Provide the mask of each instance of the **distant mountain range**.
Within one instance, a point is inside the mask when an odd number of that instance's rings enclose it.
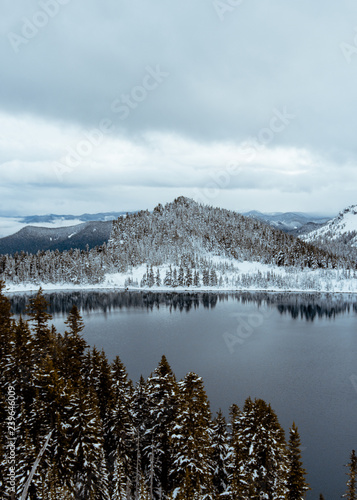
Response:
[[[34,254],[39,251],[56,250],[63,251],[75,248],[82,250],[86,249],[87,245],[90,249],[103,244],[108,241],[112,227],[112,221],[102,222],[87,222],[73,226],[53,228],[41,227],[27,226],[14,234],[0,239],[0,254],[12,254],[23,251]]]
[[[73,226],[87,222],[101,221],[102,222],[111,221],[126,213],[127,212],[108,212],[104,213],[89,214],[75,215],[59,215],[55,214],[23,216],[0,216],[0,238],[12,235],[29,225],[37,227],[43,227],[52,228]]]
[[[297,212],[275,213],[264,213],[257,211],[251,211],[241,214],[264,222],[275,228],[279,229],[287,233],[296,234],[301,234],[312,230],[317,229],[330,220],[332,218],[330,217],[313,214]]]

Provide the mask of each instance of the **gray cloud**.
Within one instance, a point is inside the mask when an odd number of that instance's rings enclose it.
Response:
[[[155,191],[155,195],[205,188],[213,172],[223,168],[230,159],[227,149],[219,161],[219,153],[227,142],[237,149],[242,142],[256,138],[263,129],[268,127],[275,110],[286,109],[296,117],[281,133],[276,133],[259,159],[244,167],[239,176],[232,178],[225,190],[249,189],[257,192],[256,205],[268,205],[269,194],[276,188],[282,194],[273,198],[285,205],[284,193],[300,194],[301,210],[307,204],[302,192],[313,197],[338,185],[341,194],[335,193],[335,206],[353,198],[348,179],[357,159],[354,110],[356,106],[357,56],[356,32],[357,6],[352,0],[314,2],[303,0],[298,2],[245,0],[219,17],[212,1],[204,0],[173,2],[157,1],[89,0],[84,3],[73,0],[18,1],[14,3],[2,2],[0,55],[3,67],[0,98],[0,110],[10,119],[24,123],[24,133],[8,132],[5,119],[1,122],[0,143],[8,143],[0,153],[2,188],[15,182],[10,172],[26,170],[22,177],[29,187],[28,204],[43,183],[73,203],[73,192],[79,197],[78,208],[85,205],[84,189],[89,190],[91,182],[99,182],[97,174],[83,176],[81,168],[62,185],[56,185],[52,165],[78,144],[84,131],[98,127],[103,119],[111,119],[113,126],[102,146],[83,162],[86,172],[101,168],[100,185],[111,184],[111,175],[121,189],[140,189],[140,199],[152,204],[153,196],[142,187]],[[177,143],[190,140],[196,155],[148,145],[147,134],[154,132],[164,137],[172,133]],[[292,148],[309,153],[308,169],[288,176],[292,159],[286,152]],[[143,87],[149,68],[159,68],[165,75],[160,83],[150,79],[151,89]],[[128,151],[113,162],[107,151],[124,146],[115,141],[127,141]],[[285,150],[279,158],[286,158],[285,174],[275,168],[277,147]],[[40,136],[26,140],[26,126],[32,122]],[[114,111],[121,105],[127,106],[129,113]],[[104,203],[97,198],[97,205],[108,207],[109,195]],[[327,209],[326,199],[321,198],[320,205]],[[237,203],[231,192],[230,205]],[[310,206],[319,204],[317,199],[310,201]],[[125,104],[127,98],[131,99],[132,107]],[[290,200],[298,206],[298,198]],[[120,181],[113,173],[119,171]]]

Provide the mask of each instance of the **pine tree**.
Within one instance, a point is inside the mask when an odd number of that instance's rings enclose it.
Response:
[[[133,387],[131,382],[128,378],[127,372],[119,357],[116,357],[111,366],[111,370],[113,383],[113,404],[110,417],[108,423],[109,429],[106,433],[108,437],[109,467],[111,473],[113,468],[113,485],[114,491],[118,498],[119,492],[122,495],[127,493],[127,489],[132,487],[128,483],[130,477],[132,477],[134,468],[133,459],[135,444],[136,443],[131,414],[131,404]]]
[[[27,313],[30,318],[30,321],[34,323],[34,342],[35,348],[39,357],[44,357],[50,353],[52,341],[51,329],[49,328],[48,323],[53,317],[47,312],[48,304],[43,294],[42,288],[40,288],[35,298],[31,299],[27,309]]]
[[[212,431],[212,455],[213,477],[212,476],[214,491],[214,498],[227,498],[227,491],[229,483],[229,474],[228,470],[229,454],[230,450],[229,449],[227,429],[226,421],[220,409],[216,417],[213,422]]]
[[[196,268],[194,275],[194,283],[193,283],[195,287],[199,287],[200,285],[200,279],[199,272]]]
[[[67,380],[70,380],[73,386],[77,387],[82,384],[82,375],[85,351],[87,350],[88,345],[81,335],[84,328],[84,324],[82,318],[76,305],[73,305],[68,317],[65,323],[68,327],[64,334],[62,350],[62,370]]]
[[[210,284],[210,273],[208,268],[206,268],[203,270],[202,277],[202,282],[203,286],[209,286]]]
[[[184,280],[185,286],[188,287],[192,286],[193,282],[192,271],[190,268],[187,268]]]
[[[172,444],[174,452],[174,457],[172,474],[175,489],[174,498],[193,498],[213,499],[212,474],[211,458],[212,454],[211,443],[211,417],[208,400],[204,389],[202,379],[193,373],[189,373],[179,384],[179,403],[178,412],[172,435]]]
[[[184,270],[182,264],[179,269],[178,276],[177,280],[178,286],[184,286],[185,281],[184,278]]]
[[[172,449],[170,437],[174,421],[176,417],[178,401],[177,399],[178,389],[176,379],[165,356],[162,356],[160,363],[147,382],[147,401],[149,413],[147,419],[145,433],[143,439],[144,444],[143,457],[146,460],[144,466],[152,480],[153,489],[156,491],[161,491],[165,494],[170,491],[171,487],[169,480],[169,475],[172,468]]]
[[[237,417],[233,425],[236,434],[233,438],[239,451],[238,460],[238,476],[233,484],[237,491],[232,490],[233,495],[240,495],[244,498],[259,498],[259,495],[263,495],[267,498],[274,498],[274,500],[285,500],[287,492],[286,484],[287,476],[287,462],[286,443],[284,433],[273,410],[262,400],[258,399],[253,402],[249,397],[245,403],[243,410]]]
[[[164,280],[164,285],[169,287],[172,286],[172,268],[170,264],[168,271],[167,269]]]
[[[68,468],[71,472],[70,481],[71,488],[74,494],[74,498],[82,499],[109,500],[108,475],[104,453],[104,442],[101,421],[99,413],[97,396],[94,391],[89,390],[86,394],[82,391],[73,393],[67,406],[70,414],[69,423],[67,430],[69,438],[69,447],[67,455]]]
[[[346,493],[341,497],[350,500],[357,500],[357,459],[356,455],[355,450],[352,450],[350,458],[350,463],[347,464],[346,467],[349,467],[349,472],[345,474],[347,474],[349,478],[347,482],[347,489]]]
[[[301,445],[299,433],[294,422],[290,430],[290,437],[288,445],[289,446],[288,453],[288,481],[287,479],[288,492],[287,499],[292,500],[303,500],[305,497],[305,493],[310,489],[305,479],[306,472],[302,465],[300,447]]]
[[[217,274],[215,270],[215,269],[212,268],[210,274],[209,278],[209,282],[210,286],[217,286],[218,281],[217,278]]]
[[[160,271],[158,267],[155,279],[155,282],[156,286],[160,287],[161,286],[161,282]]]

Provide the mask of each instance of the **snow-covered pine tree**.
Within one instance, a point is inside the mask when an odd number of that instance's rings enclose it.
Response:
[[[192,499],[199,498],[203,500],[213,500],[212,469],[211,458],[212,454],[211,441],[211,415],[207,398],[203,385],[202,379],[193,373],[188,373],[183,381],[179,382],[179,406],[176,421],[173,428],[172,441],[174,456],[172,475],[174,490],[173,497],[179,500],[188,498]]]
[[[172,286],[172,268],[170,264],[168,271],[167,269],[164,280],[164,285],[169,287]]]
[[[200,285],[200,277],[199,272],[196,268],[194,275],[194,281],[193,283],[195,287],[199,287]]]
[[[230,449],[228,441],[227,424],[221,410],[219,410],[216,417],[213,422],[212,431],[212,453],[213,479],[212,477],[214,492],[214,499],[228,499],[229,477],[229,473],[228,469]]]
[[[185,286],[188,287],[192,286],[193,282],[192,272],[191,268],[187,267],[184,280]]]
[[[237,490],[232,490],[232,495],[240,495],[244,498],[265,498],[274,498],[274,500],[285,500],[287,492],[287,457],[285,436],[276,416],[270,406],[260,399],[253,401],[249,397],[245,403],[243,410],[234,423],[234,429],[237,435],[234,439],[238,445],[239,452],[238,467],[238,477],[234,485]]]
[[[202,273],[202,282],[203,286],[209,286],[210,284],[210,272],[208,268],[204,268],[204,269]]]
[[[82,390],[72,393],[67,407],[70,414],[69,425],[67,429],[67,433],[69,438],[69,447],[66,460],[67,464],[67,468],[71,471],[69,482],[74,498],[81,500],[93,499],[98,500],[110,500],[108,484],[108,474],[105,461],[103,431],[99,413],[97,396],[95,392],[90,389],[86,393]]]
[[[84,328],[84,324],[82,318],[76,305],[73,305],[71,310],[65,323],[69,329],[65,331],[63,339],[62,354],[62,371],[67,381],[71,381],[71,384],[75,387],[77,387],[83,383],[82,376],[83,365],[85,358],[85,352],[88,347],[88,345],[81,335]]]
[[[145,433],[143,441],[145,444],[143,455],[147,477],[152,478],[152,483],[156,498],[160,490],[162,493],[162,499],[166,498],[167,493],[171,490],[170,477],[170,473],[172,469],[173,453],[170,436],[172,432],[173,424],[176,417],[178,401],[178,387],[175,376],[165,356],[162,356],[160,363],[153,373],[148,379],[147,384],[147,389],[148,415]]]
[[[209,282],[210,286],[217,286],[218,283],[217,274],[214,268],[212,268],[210,274],[209,278]]]
[[[178,285],[179,286],[181,287],[185,285],[185,281],[184,270],[182,265],[180,265],[178,273],[177,281]]]
[[[357,500],[357,457],[355,451],[356,450],[352,450],[350,458],[350,462],[345,466],[349,468],[349,473],[346,473],[349,478],[347,482],[347,489],[345,493],[342,498],[346,498],[349,500]]]
[[[288,489],[287,500],[303,500],[307,491],[310,489],[305,479],[306,472],[302,464],[300,448],[301,445],[299,433],[294,422],[290,430],[290,436],[288,446],[288,474],[287,485]]]
[[[109,469],[113,476],[112,484],[116,500],[120,500],[118,495],[126,495],[128,490],[131,490],[130,476],[132,478],[134,469],[133,456],[136,443],[131,414],[131,404],[133,388],[125,367],[117,355],[111,365],[113,385],[113,405],[109,422],[108,440],[109,460]]]
[[[173,287],[177,287],[178,285],[177,269],[175,268],[174,268],[172,276],[172,285]]]
[[[49,352],[51,344],[51,331],[48,325],[49,320],[53,318],[47,311],[48,307],[48,303],[43,294],[42,288],[40,288],[35,298],[31,298],[26,311],[30,319],[30,322],[34,323],[33,327],[34,331],[34,342],[38,357],[45,357]]]

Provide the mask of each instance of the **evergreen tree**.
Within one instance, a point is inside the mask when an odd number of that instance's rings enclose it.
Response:
[[[237,434],[234,438],[239,450],[238,461],[238,476],[234,485],[237,491],[232,490],[233,495],[240,495],[244,498],[256,499],[261,498],[274,498],[274,500],[285,500],[287,492],[286,482],[287,478],[287,462],[286,443],[284,433],[273,410],[262,400],[258,399],[253,402],[248,398],[241,413],[237,417],[234,423],[234,430]]]
[[[187,268],[184,280],[185,286],[189,287],[192,286],[193,282],[192,271],[190,268]]]
[[[230,451],[228,441],[227,427],[226,422],[221,410],[219,410],[216,417],[213,422],[212,431],[212,454],[213,476],[214,498],[228,498],[227,493],[229,482],[228,464]]]
[[[67,460],[70,465],[71,474],[70,481],[71,488],[74,493],[74,498],[82,500],[92,499],[99,500],[109,500],[108,475],[104,453],[104,442],[101,421],[99,413],[97,396],[93,390],[86,393],[80,391],[71,395],[68,407],[70,415],[67,432],[70,439]]]
[[[182,264],[179,268],[178,276],[177,280],[178,286],[184,286],[185,282],[184,275],[184,270]]]
[[[195,287],[199,287],[200,285],[200,279],[199,272],[196,268],[194,275],[194,283],[193,283]]]
[[[108,435],[109,471],[113,471],[113,485],[115,496],[127,494],[127,490],[132,488],[131,487],[129,478],[133,476],[133,458],[136,440],[131,416],[132,384],[128,377],[127,372],[119,357],[116,357],[111,366],[111,370],[113,383],[113,405],[110,418],[108,423],[109,427]]]
[[[210,284],[210,273],[208,268],[206,268],[203,270],[202,277],[202,282],[203,286],[209,286]]]
[[[349,478],[347,482],[347,489],[346,493],[341,497],[350,500],[357,500],[357,459],[356,455],[355,450],[352,450],[350,458],[350,462],[345,466],[349,468],[349,472],[345,474],[347,474]]]
[[[166,274],[164,280],[164,285],[169,287],[172,286],[172,269],[171,264],[169,268],[166,272]]]
[[[158,267],[155,279],[155,282],[156,286],[160,287],[161,286],[161,282],[160,271]]]
[[[189,373],[179,384],[179,403],[178,412],[172,435],[172,443],[174,454],[173,469],[172,473],[175,490],[174,494],[175,498],[193,498],[213,499],[212,472],[211,458],[212,454],[211,443],[211,417],[208,400],[204,389],[202,379],[193,373]]]
[[[62,355],[62,370],[67,380],[70,380],[73,386],[77,387],[82,384],[82,370],[85,357],[85,352],[88,347],[88,345],[81,335],[84,328],[84,324],[82,318],[76,305],[73,305],[68,317],[65,323],[68,327],[63,338]]]
[[[171,487],[169,480],[169,475],[172,468],[172,449],[170,437],[177,411],[177,399],[178,387],[175,377],[165,356],[162,356],[160,363],[152,375],[148,378],[147,385],[147,400],[149,412],[146,424],[143,455],[145,462],[144,468],[147,470],[147,476],[150,477],[153,488],[155,492],[163,491],[164,497],[170,491]]]
[[[39,357],[44,357],[50,353],[53,336],[51,334],[51,330],[48,325],[49,320],[53,318],[47,311],[48,307],[48,303],[43,294],[42,288],[40,288],[35,298],[30,299],[27,309],[27,313],[30,318],[30,321],[34,323],[34,344]]]
[[[303,500],[305,497],[305,493],[310,489],[305,480],[306,471],[302,466],[300,447],[301,445],[299,433],[295,423],[293,423],[290,432],[288,455],[288,482],[287,480],[288,492],[287,499],[292,500]]]

